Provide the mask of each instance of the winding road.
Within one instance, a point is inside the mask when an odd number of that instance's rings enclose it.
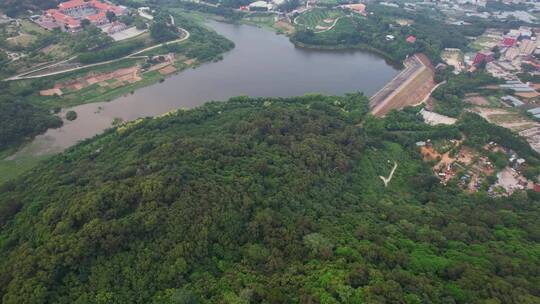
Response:
[[[143,53],[166,45],[178,43],[187,40],[190,36],[190,32],[182,28],[178,29],[184,33],[183,37],[175,40],[162,43],[146,48],[125,56],[115,59],[97,63],[84,65],[64,70],[58,71],[37,75],[31,76],[26,76],[49,68],[55,67],[61,64],[66,63],[76,58],[76,55],[70,58],[38,69],[4,79],[4,81],[11,81],[27,79],[33,79],[46,77],[70,72],[88,68],[108,64],[119,61],[131,58],[145,58],[149,56],[136,56]]]

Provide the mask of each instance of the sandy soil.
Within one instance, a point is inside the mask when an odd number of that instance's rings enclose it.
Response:
[[[523,92],[519,93],[514,94],[516,95],[524,98],[534,98],[540,96],[540,94],[536,92]]]
[[[462,59],[462,55],[461,52],[453,51],[444,51],[441,55],[442,59],[449,65],[453,66],[454,67],[456,71],[462,71],[465,67]]]
[[[174,66],[170,66],[170,65],[168,66],[163,68],[159,70],[159,73],[162,75],[166,75],[176,72],[176,68]]]
[[[465,102],[475,105],[482,106],[487,106],[489,105],[489,101],[486,97],[482,96],[474,95],[476,96],[469,96],[464,99]]]
[[[424,121],[428,124],[433,125],[441,124],[445,124],[449,125],[453,124],[457,121],[456,119],[433,112],[427,111],[423,109],[420,112],[423,117]]]
[[[50,93],[51,90],[57,90],[61,92],[62,87],[73,91],[77,91],[92,85],[96,84],[102,87],[109,87],[113,88],[121,86],[126,82],[133,83],[141,80],[140,74],[140,67],[136,66],[120,69],[109,73],[90,73],[86,76],[66,83],[59,83],[55,84],[54,89],[49,90],[45,90],[39,93]],[[49,96],[48,94],[43,96]]]
[[[295,30],[294,26],[287,22],[283,21],[278,21],[275,23],[275,27],[282,30],[283,31],[288,34],[291,34],[295,32]]]

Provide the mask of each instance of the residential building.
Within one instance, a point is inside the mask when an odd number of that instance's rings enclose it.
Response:
[[[481,52],[477,52],[474,59],[473,60],[473,65],[476,66],[477,66],[483,63],[488,63],[494,60],[494,53],[490,51],[479,51]]]
[[[524,103],[520,100],[512,96],[509,95],[501,97],[501,101],[502,100],[505,102],[510,104],[514,107],[518,107],[524,105]]]

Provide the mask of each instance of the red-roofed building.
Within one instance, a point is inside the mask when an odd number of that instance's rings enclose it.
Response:
[[[512,37],[505,37],[502,42],[502,46],[507,47],[511,47],[515,45],[517,41],[517,39]]]
[[[406,39],[406,43],[407,42],[411,44],[415,43],[417,38],[415,36],[411,35],[412,36],[408,36]]]
[[[110,23],[105,14],[109,11],[113,12],[117,15],[123,15],[126,10],[125,8],[97,0],[83,1],[85,0],[70,0],[59,4],[57,9],[50,9],[45,12],[37,22],[39,24],[48,29],[59,27],[64,30],[67,30],[73,32],[79,30],[81,27],[81,22],[83,19],[87,19],[93,24],[98,26]]]
[[[486,63],[490,62],[494,60],[494,53],[490,51],[486,51],[482,52],[478,52],[475,56],[473,63],[474,66],[477,66],[485,62]]]
[[[85,0],[73,0],[65,2],[59,4],[58,7],[59,10],[64,11],[68,11],[75,10],[88,7],[89,3],[84,1]]]
[[[106,12],[102,11],[98,13],[93,15],[88,16],[86,19],[88,19],[91,23],[99,26],[100,25],[107,24],[108,22],[108,20],[106,16]]]

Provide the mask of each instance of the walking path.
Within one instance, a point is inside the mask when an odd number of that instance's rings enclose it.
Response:
[[[394,173],[397,168],[398,165],[397,162],[394,162],[394,165],[391,171],[389,176],[386,178],[382,176],[379,176],[383,181],[385,187],[387,187],[388,183],[392,180]]]
[[[318,31],[314,31],[315,34],[320,33],[322,33],[332,30],[336,25],[339,20],[346,17],[350,17],[350,15],[345,15],[347,16],[341,16],[335,19],[332,25],[329,27],[323,30]]]
[[[4,80],[5,81],[10,81],[26,79],[30,79],[41,78],[56,75],[88,68],[108,64],[126,59],[133,58],[145,58],[148,56],[136,56],[143,53],[166,45],[178,43],[189,39],[190,35],[189,31],[182,28],[178,29],[186,34],[181,38],[175,40],[162,43],[146,48],[125,56],[115,59],[97,63],[84,65],[64,70],[52,72],[44,74],[31,76],[25,76],[50,68],[55,67],[59,65],[67,62],[76,58],[76,55],[70,58],[51,65],[11,77]]]

